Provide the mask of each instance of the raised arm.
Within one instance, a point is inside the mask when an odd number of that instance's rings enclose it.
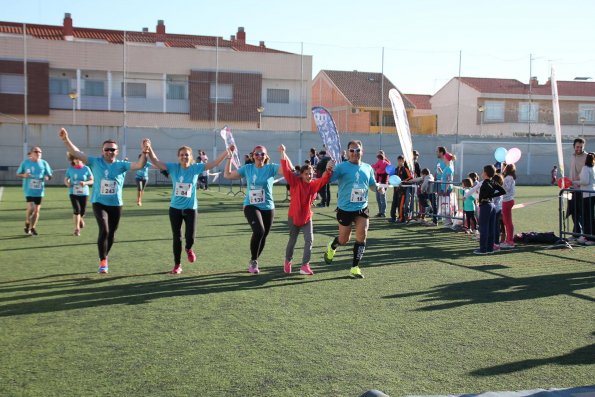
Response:
[[[148,156],[152,164],[157,168],[163,171],[167,170],[167,166],[165,163],[158,159],[157,155],[156,155],[152,146],[148,146]]]
[[[151,143],[150,139],[149,139],[144,138],[142,142],[141,147],[142,149],[140,158],[135,162],[131,164],[130,170],[133,171],[139,170],[145,167],[147,160],[147,156],[149,153],[151,149]]]
[[[242,177],[238,172],[237,170],[232,171],[231,166],[232,165],[231,161],[232,157],[231,155],[227,155],[226,159],[227,159],[226,165],[224,169],[224,178],[230,180],[234,180],[241,179]],[[232,154],[235,150],[235,146],[231,145],[228,149]]]
[[[87,155],[78,148],[70,139],[67,131],[65,128],[61,128],[58,135],[63,142],[69,153],[73,156],[79,159],[86,164],[88,160]]]
[[[231,157],[233,152],[228,149],[227,149],[221,153],[216,159],[212,161],[207,163],[205,166],[205,171],[207,171],[217,166],[225,159],[229,157]]]

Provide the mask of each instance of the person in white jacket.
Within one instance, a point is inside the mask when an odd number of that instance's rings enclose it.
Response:
[[[595,153],[591,152],[586,155],[585,165],[582,167],[579,178],[580,184],[580,190],[582,190],[582,205],[583,227],[583,233],[590,236],[582,236],[576,241],[588,245],[595,245],[595,169],[594,165],[595,159]]]

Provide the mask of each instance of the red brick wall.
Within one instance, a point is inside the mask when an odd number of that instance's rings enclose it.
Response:
[[[33,115],[49,115],[49,64],[42,62],[27,62],[28,86],[28,114]],[[14,94],[4,94],[0,93],[0,112],[8,114],[13,114],[20,115],[24,114],[24,95]],[[0,60],[0,73],[19,74],[24,74],[24,66],[22,61],[16,61]]]
[[[262,75],[254,73],[243,73],[219,72],[218,77],[214,71],[191,71],[189,86],[190,120],[214,120],[215,116],[215,102],[211,103],[209,98],[210,92],[210,85],[215,82],[217,77],[220,84],[231,84],[233,88],[233,99],[231,103],[218,103],[218,121],[251,121],[258,122],[259,118],[259,114],[256,110],[262,103],[261,99],[262,87]]]

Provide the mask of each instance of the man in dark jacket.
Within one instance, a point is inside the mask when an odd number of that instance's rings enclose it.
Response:
[[[317,179],[321,177],[326,169],[327,163],[332,159],[327,155],[325,150],[321,150],[318,154],[319,156],[319,160],[316,166],[316,173]],[[330,207],[330,183],[325,184],[319,191],[320,197],[321,195],[321,200],[317,207]]]

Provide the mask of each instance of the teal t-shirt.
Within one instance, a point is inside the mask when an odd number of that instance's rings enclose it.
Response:
[[[376,186],[373,169],[368,163],[355,164],[348,161],[340,163],[336,166],[330,182],[338,181],[338,195],[337,202],[338,208],[344,211],[352,212],[361,210],[367,207],[368,203],[368,191],[370,186]]]
[[[26,197],[44,197],[45,189],[45,177],[47,176],[52,177],[52,170],[49,164],[45,160],[41,159],[38,161],[34,161],[27,159],[22,162],[17,170],[16,174],[22,174],[27,172],[31,174],[31,176],[23,179],[22,185],[25,198]]]
[[[91,179],[92,173],[88,166],[84,166],[80,168],[76,168],[71,166],[66,170],[65,177],[70,179],[70,183],[69,192],[70,195],[87,196],[89,195],[89,185],[80,186],[80,181],[87,181]]]
[[[171,196],[170,205],[173,208],[182,210],[185,209],[197,209],[196,189],[198,177],[204,170],[206,164],[202,163],[193,163],[188,168],[184,168],[178,163],[166,163],[167,169],[171,179],[173,188]]]
[[[468,197],[464,199],[463,206],[464,211],[475,211],[476,207],[475,203],[475,199],[472,194],[468,196]],[[468,188],[463,190],[465,191],[461,191],[461,195],[467,194],[471,189]]]
[[[109,206],[123,206],[122,191],[125,178],[126,172],[130,170],[131,164],[129,161],[117,160],[110,164],[106,163],[103,157],[88,157],[87,163],[92,171],[94,179],[94,187],[91,198],[91,203],[97,203]]]
[[[149,169],[151,168],[152,164],[148,160],[146,164],[143,168],[136,171],[135,178],[136,179],[142,180],[143,179],[148,181],[149,173]]]
[[[243,166],[238,169],[238,173],[247,180],[247,194],[244,200],[244,205],[252,205],[263,210],[271,210],[275,208],[273,197],[273,189],[274,179],[278,172],[279,168],[279,164],[269,163],[260,168],[256,168],[255,164],[248,164]]]

